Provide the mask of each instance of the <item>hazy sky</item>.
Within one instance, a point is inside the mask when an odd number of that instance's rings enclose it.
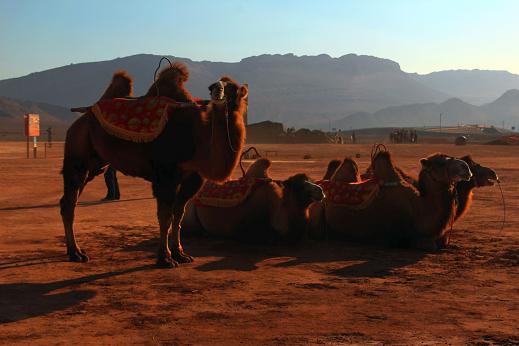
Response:
[[[325,53],[335,57],[350,53],[373,55],[398,61],[404,71],[424,73],[447,69],[497,69],[519,73],[519,0],[325,0],[320,1],[288,0],[185,0],[153,1],[123,0],[0,0],[0,79],[15,77],[72,63],[106,60],[141,53],[166,54],[198,60],[226,61],[233,62],[245,57],[267,53],[293,53],[297,55],[314,55]]]

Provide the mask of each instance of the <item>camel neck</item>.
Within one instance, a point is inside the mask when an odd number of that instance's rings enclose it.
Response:
[[[453,218],[456,211],[457,197],[457,192],[453,185],[435,181],[421,174],[420,179],[420,187],[421,210],[418,221],[423,235],[436,236],[442,234],[450,223],[454,220]]]
[[[458,195],[458,202],[456,214],[456,219],[462,216],[467,209],[470,204],[473,189],[476,187],[476,181],[473,176],[469,181],[461,181],[456,184],[456,188]]]

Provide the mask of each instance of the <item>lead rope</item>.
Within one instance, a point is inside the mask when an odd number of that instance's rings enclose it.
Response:
[[[157,83],[156,85],[156,79],[157,73],[161,66],[161,64],[163,60],[167,60],[168,61],[171,68],[173,67],[172,63],[171,62],[167,57],[163,56],[159,61],[159,63],[154,73],[154,82],[157,92],[157,96],[159,96],[159,88]]]
[[[229,146],[232,152],[235,153],[239,152],[239,150],[235,149],[233,145],[230,137],[229,118],[227,102],[227,100],[225,100],[225,117],[226,121],[227,137]]]

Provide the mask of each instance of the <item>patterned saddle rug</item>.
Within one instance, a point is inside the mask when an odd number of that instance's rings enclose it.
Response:
[[[210,181],[206,182],[204,185],[194,198],[194,201],[197,206],[224,207],[233,207],[238,205],[245,201],[252,191],[261,184],[273,181],[269,179],[251,178],[246,177],[236,180],[232,180],[220,185]]]
[[[185,104],[179,103],[170,98],[162,96],[156,96],[154,97],[138,98],[134,99],[130,98],[120,98],[104,100],[100,100],[92,107],[92,111],[104,129],[110,134],[119,138],[135,142],[149,142],[158,137],[165,127],[168,120],[168,107],[178,107]]]
[[[374,200],[378,193],[380,188],[380,183],[374,179],[370,179],[365,181],[357,183],[334,182],[327,180],[318,181],[317,184],[320,185],[325,193],[326,197],[325,201],[330,204],[338,206],[343,206],[355,209],[363,209],[370,205],[370,203]]]

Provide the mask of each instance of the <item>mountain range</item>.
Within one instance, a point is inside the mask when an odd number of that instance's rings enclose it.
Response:
[[[301,127],[305,126],[327,128],[332,123],[337,127],[351,128],[386,125],[395,126],[420,126],[432,124],[440,112],[446,114],[445,120],[449,123],[493,122],[499,124],[503,121],[519,123],[518,94],[508,89],[519,89],[519,76],[503,71],[445,71],[422,75],[403,72],[397,62],[376,57],[350,54],[335,58],[326,55],[310,56],[298,56],[288,54],[253,56],[234,63],[199,61],[168,56],[169,60],[185,62],[191,72],[187,87],[195,97],[209,97],[207,86],[223,75],[229,75],[241,82],[249,84],[249,122],[256,122],[266,120],[278,121],[290,126]],[[0,96],[44,104],[65,107],[90,105],[97,99],[109,82],[113,73],[120,69],[127,70],[135,79],[135,95],[142,95],[152,82],[160,55],[140,54],[107,61],[73,64],[0,81]],[[70,122],[74,117],[71,113],[67,115],[56,110],[57,114],[48,113],[60,121]]]
[[[500,97],[494,101],[480,106],[476,106],[465,102],[458,98],[452,98],[440,103],[429,103],[405,105],[385,108],[373,113],[361,112],[355,113],[343,118],[328,123],[322,122],[314,126],[323,128],[330,126],[340,129],[354,129],[374,127],[423,127],[440,126],[440,114],[441,114],[443,125],[478,124],[491,125],[502,127],[503,121],[506,126],[519,126],[519,90],[513,89],[506,92]]]

